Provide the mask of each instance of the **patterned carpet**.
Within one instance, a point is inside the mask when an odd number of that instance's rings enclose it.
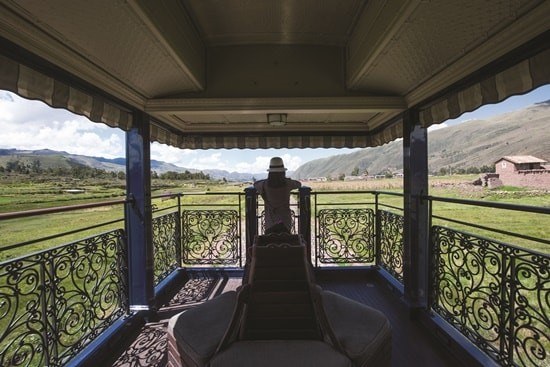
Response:
[[[166,328],[170,317],[189,308],[197,305],[223,292],[234,289],[240,285],[240,279],[230,278],[226,275],[220,272],[205,271],[190,274],[190,278],[176,295],[159,310],[158,315],[159,321],[146,323],[131,344],[127,345],[121,355],[110,365],[118,367],[164,367],[167,363],[167,349]]]

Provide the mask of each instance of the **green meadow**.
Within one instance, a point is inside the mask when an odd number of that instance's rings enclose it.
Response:
[[[0,261],[2,261],[66,243],[115,228],[123,228],[124,205],[120,204],[45,215],[0,221]],[[124,180],[77,180],[60,178],[55,180],[23,180],[9,175],[0,178],[0,213],[118,200],[125,199]],[[433,203],[433,214],[446,219],[435,219],[432,223],[482,235],[497,240],[546,253],[550,252],[550,246],[481,229],[472,228],[450,221],[456,220],[537,238],[550,240],[550,216],[489,208],[438,202]],[[523,188],[508,187],[492,190],[469,184],[476,176],[430,177],[430,196],[446,197],[534,206],[550,207],[550,192]],[[374,195],[354,191],[377,191],[402,193],[401,179],[382,179],[358,182],[335,181],[329,182],[309,182],[303,183],[312,188],[312,205],[316,202],[319,208],[368,206],[373,207]],[[182,204],[199,208],[203,205],[238,205],[238,193],[243,193],[247,184],[233,184],[221,182],[213,182],[152,180],[152,195],[183,193],[181,200]],[[398,212],[403,206],[403,199],[399,196],[380,194],[378,200],[381,209]],[[157,198],[153,200],[154,208],[158,211],[177,204],[177,199]],[[72,232],[91,226],[98,227],[38,242],[33,241],[61,233]],[[212,195],[219,192],[228,192],[232,195]],[[15,244],[32,242],[23,246],[14,248]],[[72,193],[76,188],[79,193]],[[102,225],[117,220],[118,222]]]

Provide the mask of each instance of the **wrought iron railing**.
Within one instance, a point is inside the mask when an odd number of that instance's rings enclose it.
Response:
[[[403,285],[404,279],[404,242],[403,244],[404,235],[403,194],[395,192],[375,192],[376,202],[376,222],[377,256],[376,263],[380,268],[385,270],[388,274],[400,284]],[[386,202],[386,198],[391,198],[391,202]],[[396,199],[400,201],[397,205],[394,203]]]
[[[550,255],[465,231],[434,224],[431,228],[431,249],[432,253],[431,276],[431,309],[499,364],[505,366],[549,366],[550,357]],[[550,240],[528,236],[441,216],[431,215],[432,220],[463,227],[469,226],[513,238],[533,241],[550,246]],[[481,203],[497,209],[539,213],[545,209],[521,206]],[[481,205],[470,201],[436,198],[430,198],[432,205],[437,201],[468,205]],[[546,214],[550,214],[550,210],[546,209]]]
[[[128,312],[127,297],[127,266],[124,261],[125,255],[124,234],[120,229],[108,232],[51,249],[15,259],[0,264],[0,366],[62,366],[90,343],[117,319]]]
[[[318,211],[317,216],[319,225],[318,238],[317,258],[320,263],[325,264],[331,263],[338,264],[345,264],[370,263],[374,262],[375,256],[375,246],[374,221],[375,215],[373,209],[322,209]]]
[[[400,200],[402,193],[366,191],[327,191],[310,193],[314,198],[312,207],[314,232],[314,254],[316,266],[339,265],[379,265],[388,269],[388,272],[399,280],[402,275],[403,252],[402,247],[402,217],[392,212],[403,210],[398,206],[392,205],[393,201]],[[385,204],[380,199],[380,195],[387,195],[391,200]],[[393,211],[381,211],[381,206]],[[388,229],[388,233],[382,232]]]
[[[180,224],[179,211],[158,216],[153,218],[152,224],[153,228],[154,267],[154,284],[157,285],[176,269],[180,266]]]
[[[151,197],[151,198],[164,205],[153,204],[153,217],[152,221],[154,265],[154,284],[157,285],[175,270],[181,266],[181,229],[180,206],[181,194],[166,194]],[[168,200],[169,205],[165,205]]]
[[[312,192],[313,202],[313,207],[311,211],[314,224],[313,238],[314,247],[313,254],[316,266],[333,264],[362,264],[373,263],[375,258],[375,226],[374,201],[357,201],[347,195],[356,195],[357,192],[331,191],[324,192]],[[363,194],[370,194],[369,191]]]
[[[428,307],[433,316],[452,326],[502,366],[542,366],[549,360],[550,262],[548,253],[525,248],[479,233],[473,234],[465,228],[474,228],[481,233],[493,233],[549,246],[550,240],[534,235],[522,235],[506,229],[494,230],[483,225],[441,215],[433,209],[435,201],[527,212],[532,208],[501,204],[429,197],[422,197],[430,202],[430,278]],[[124,230],[113,229],[104,233],[0,263],[0,365],[63,365],[88,345],[117,319],[128,313],[127,259]],[[389,275],[402,285],[407,274],[404,270],[404,217],[401,192],[310,192],[314,199],[311,208],[296,207],[300,220],[314,227],[311,237],[313,259],[316,266],[346,266],[367,265]],[[243,193],[208,193],[173,194],[161,199],[177,200],[176,204],[154,203],[152,225],[154,261],[154,284],[158,284],[179,267],[243,267],[245,244],[241,235],[245,230]],[[81,231],[117,225],[121,218],[107,222],[46,237],[48,240]],[[20,244],[4,247],[9,249],[32,244],[40,240],[30,240]],[[542,208],[535,212],[550,215],[550,210]],[[255,224],[262,218],[253,213]],[[303,222],[296,224],[296,228],[304,228]]]
[[[404,257],[403,236],[404,216],[393,212],[382,210],[377,210],[377,234],[380,242],[379,246],[378,265],[394,277],[398,282],[403,283],[403,273]]]
[[[184,265],[208,267],[214,266],[233,267],[243,267],[243,259],[244,245],[241,235],[244,223],[243,194],[238,192],[207,192],[205,193],[191,193],[183,195],[181,204],[182,236],[182,261]],[[198,202],[192,199],[200,196],[207,197],[207,201]]]
[[[65,231],[2,246],[0,251],[7,260],[0,263],[0,366],[60,366],[65,364],[123,315],[128,313],[128,278],[127,257],[124,231],[117,228],[124,219],[120,218],[121,209],[126,200],[114,200],[103,202],[0,214],[2,224],[14,225],[14,221],[34,221],[37,217],[44,218],[39,223],[47,223],[48,217],[42,216],[56,214],[67,221],[62,223]],[[73,222],[75,226],[92,216],[97,207],[98,218],[112,212],[113,219],[92,224],[85,227],[70,229],[68,222]],[[51,245],[63,241],[69,241],[62,245]],[[105,231],[97,235],[99,229]]]

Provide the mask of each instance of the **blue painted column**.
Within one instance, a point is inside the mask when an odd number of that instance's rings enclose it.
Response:
[[[302,236],[306,243],[308,259],[311,259],[311,187],[302,186],[299,190],[299,232]]]
[[[428,151],[428,142],[427,129],[420,126],[418,110],[410,109],[403,113],[403,121],[404,197],[404,285],[405,299],[408,304],[413,315],[415,310],[427,307],[429,265],[429,250],[428,201],[419,199],[419,195],[428,195],[428,161],[427,157]]]
[[[150,310],[154,300],[152,218],[151,195],[150,141],[150,128],[149,116],[141,112],[135,112],[134,117],[134,127],[126,133],[126,157],[127,161],[126,176],[127,197],[134,202],[127,205],[126,216],[126,229],[128,245],[129,297],[129,302],[131,311]]]

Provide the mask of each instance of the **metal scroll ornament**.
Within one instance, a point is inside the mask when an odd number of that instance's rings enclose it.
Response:
[[[319,230],[319,246],[318,255],[320,263],[340,263],[344,264],[361,263],[369,263],[374,261],[374,211],[370,209],[323,209],[318,212]]]

